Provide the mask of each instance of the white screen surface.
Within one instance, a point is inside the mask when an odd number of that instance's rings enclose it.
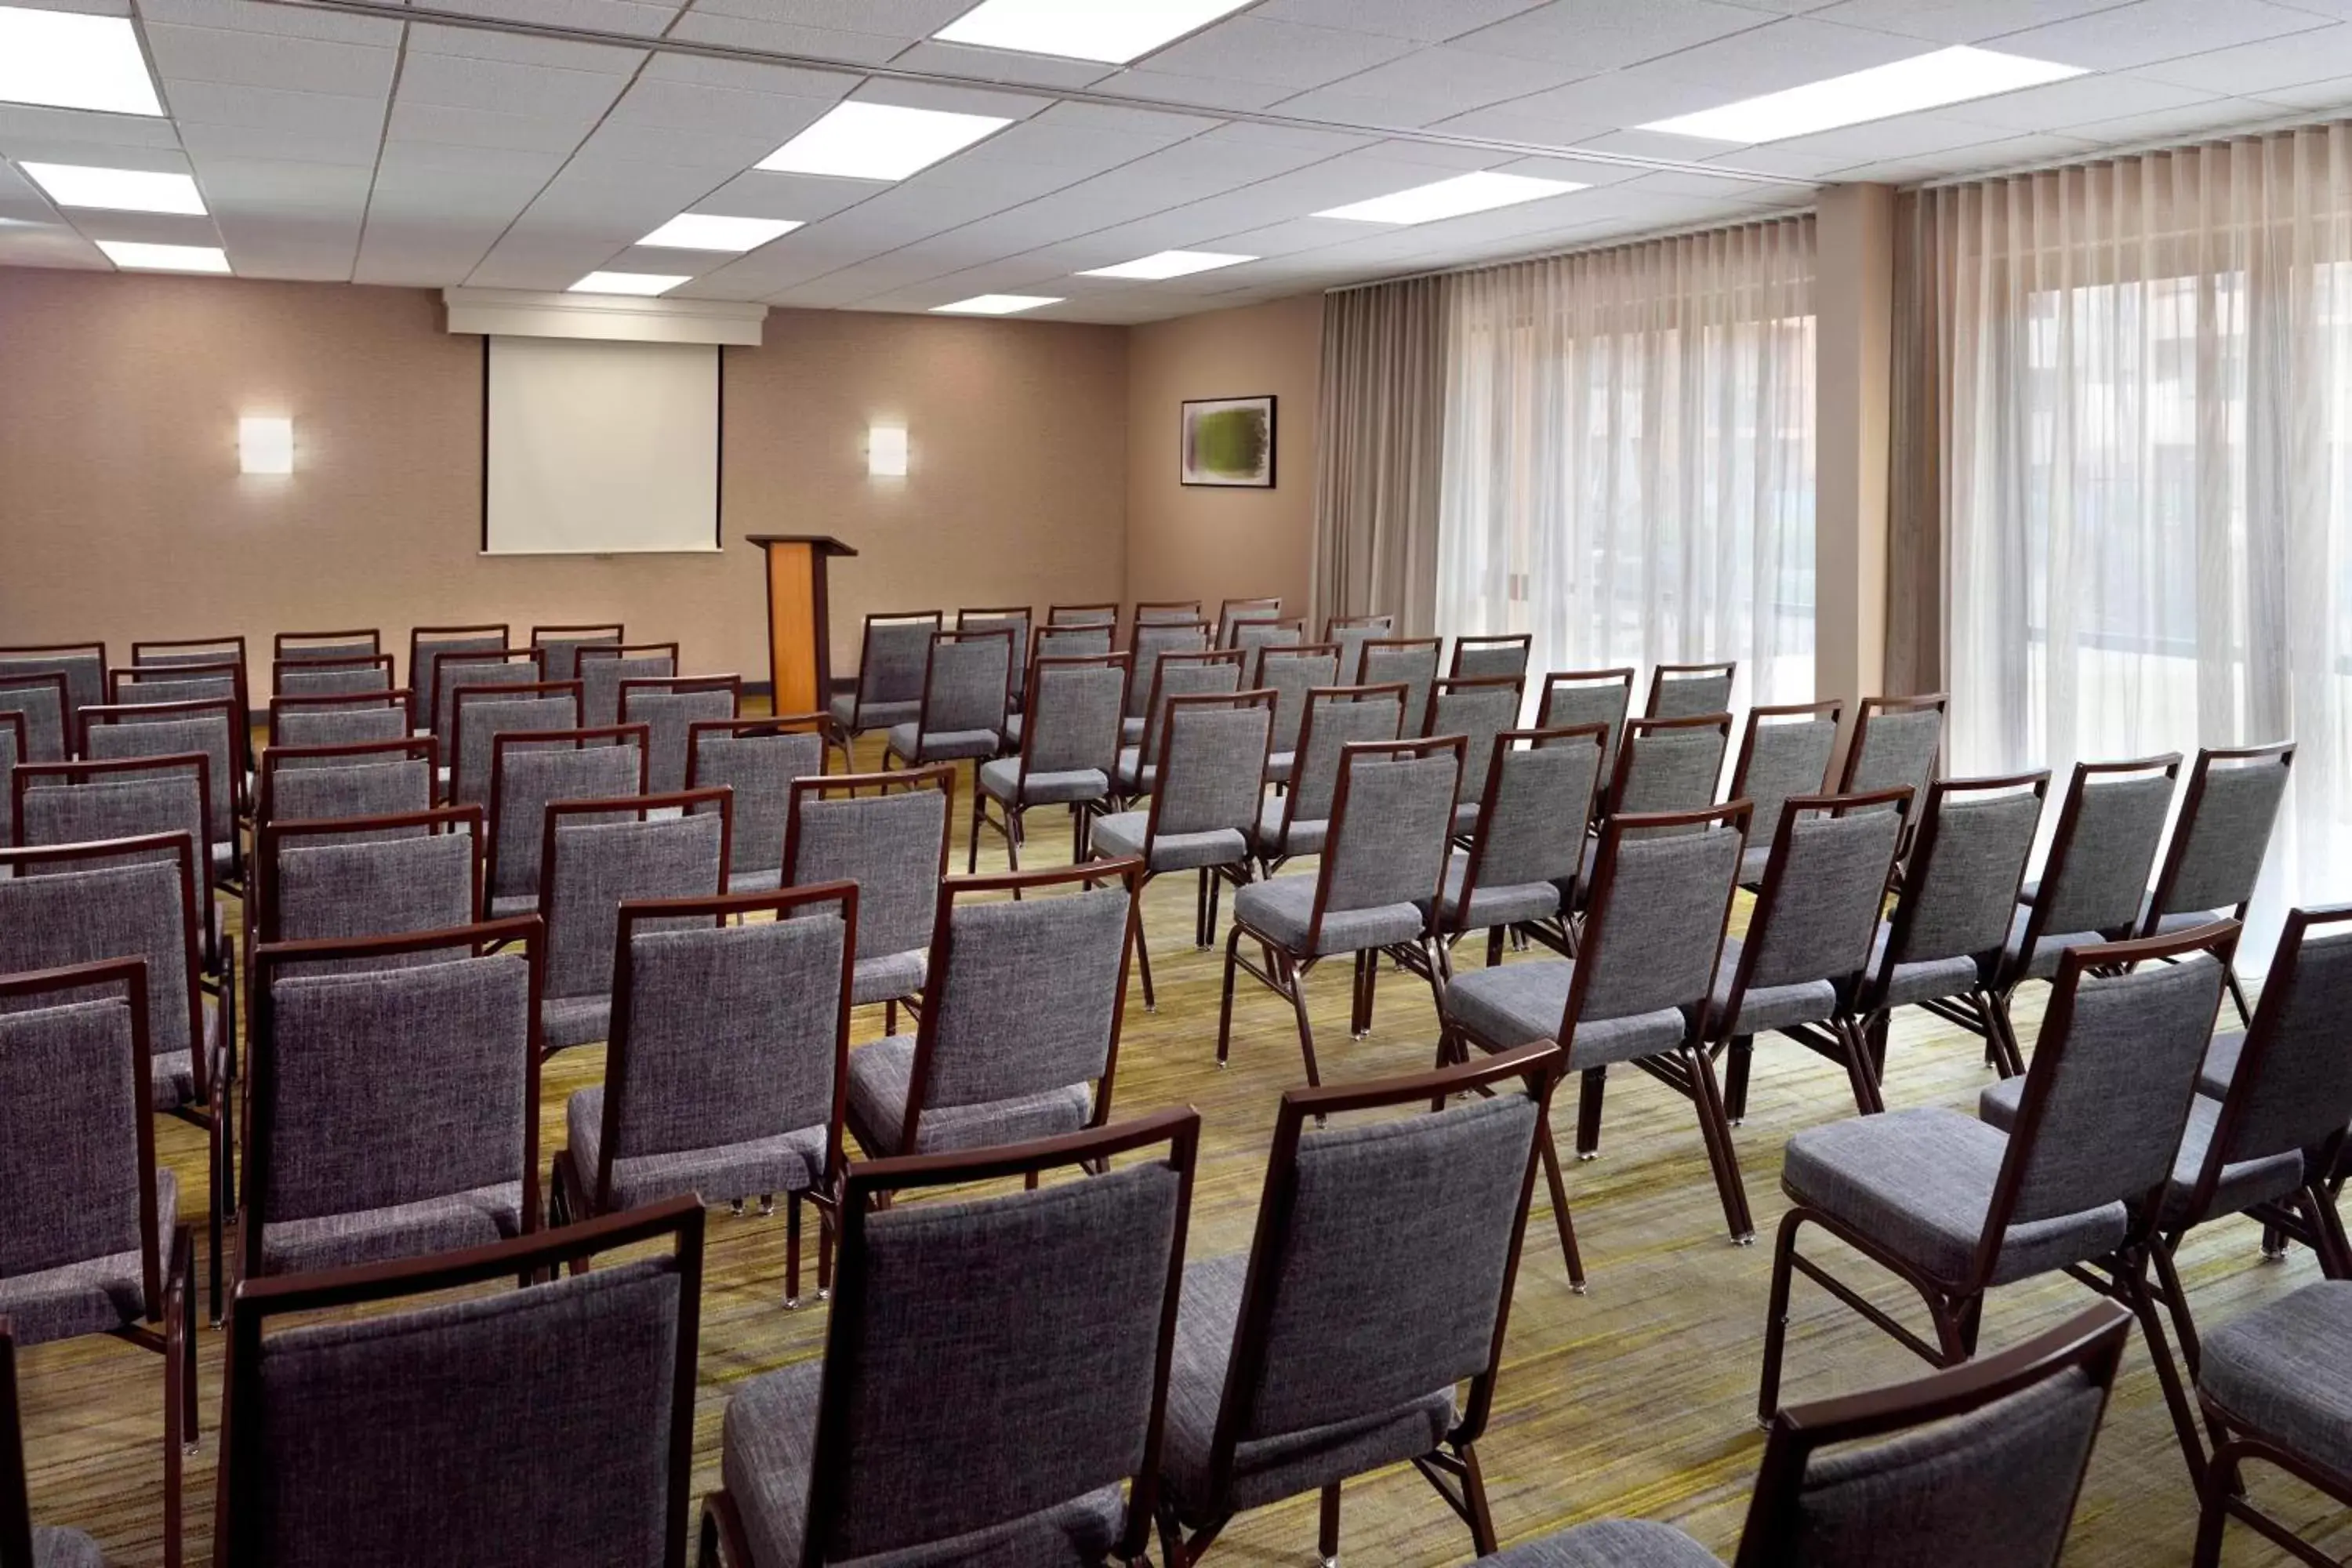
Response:
[[[493,336],[488,342],[485,552],[492,553],[708,552],[719,549],[719,350],[714,345]]]

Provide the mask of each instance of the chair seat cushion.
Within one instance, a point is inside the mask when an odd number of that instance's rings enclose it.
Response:
[[[1244,1439],[1235,1447],[1231,1490],[1223,1500],[1210,1496],[1210,1457],[1237,1324],[1248,1258],[1238,1256],[1193,1262],[1184,1271],[1166,1414],[1161,1467],[1171,1500],[1188,1523],[1200,1523],[1213,1514],[1252,1509],[1436,1449],[1455,1420],[1454,1390],[1448,1387],[1370,1417],[1279,1436]]]
[[[633,1207],[687,1193],[697,1193],[706,1204],[803,1190],[814,1184],[823,1170],[828,1128],[821,1124],[763,1138],[709,1147],[621,1157],[614,1162],[612,1198],[614,1208]],[[601,1085],[576,1091],[568,1098],[566,1115],[569,1144],[583,1178],[593,1194],[601,1152],[605,1089]]]
[[[906,998],[919,991],[926,976],[928,950],[917,949],[896,953],[886,953],[856,959],[852,984],[852,1005],[863,1005]]]
[[[1459,850],[1449,856],[1440,896],[1441,923],[1452,929],[1473,930],[1549,919],[1559,911],[1559,889],[1549,880],[1519,884],[1484,879],[1474,892],[1466,917],[1461,907],[1461,896],[1471,857]],[[1499,868],[1489,868],[1488,878],[1494,878]]]
[[[1141,716],[1122,717],[1121,725],[1121,737],[1122,744],[1129,747],[1139,747],[1144,737],[1147,721]]]
[[[265,1223],[262,1237],[263,1271],[273,1275],[385,1261],[490,1244],[520,1234],[520,1184],[510,1183],[375,1209]]]
[[[920,701],[866,702],[860,716],[854,695],[840,694],[831,698],[829,712],[843,728],[859,731],[878,728],[886,728],[919,720]]]
[[[2199,1387],[2231,1418],[2352,1485],[2352,1359],[2343,1348],[2352,1342],[2352,1282],[2319,1280],[2237,1319],[2204,1337]]]
[[[886,737],[889,751],[899,758],[917,763],[992,757],[1000,748],[1001,741],[995,730],[937,731],[919,732],[914,721],[891,725]]]
[[[1234,895],[1234,918],[1293,953],[1319,955],[1414,942],[1423,934],[1427,920],[1423,908],[1409,902],[1344,910],[1327,910],[1313,947],[1309,948],[1310,927],[1318,878],[1300,875],[1282,877],[1244,886]]]
[[[2044,932],[2037,942],[2031,962],[2024,970],[2025,978],[2048,979],[2056,974],[2065,951],[2072,947],[2100,944],[2109,940],[2098,931]],[[2004,967],[2014,965],[2022,950],[2025,929],[2032,914],[2030,907],[2021,904],[2014,914],[2003,954]]]
[[[1474,800],[1457,803],[1452,815],[1451,832],[1458,837],[1475,834],[1478,826],[1481,803]]]
[[[11,1319],[16,1343],[26,1346],[109,1331],[145,1316],[142,1256],[136,1249],[0,1279],[0,1318]],[[170,1166],[157,1167],[158,1237],[165,1252],[162,1264],[168,1272],[173,1235],[178,1222],[176,1180]]]
[[[1066,1134],[1083,1129],[1092,1110],[1092,1086],[1082,1082],[1029,1095],[980,1104],[923,1107],[919,1121],[915,1149],[902,1152],[900,1145],[912,1079],[915,1037],[894,1036],[860,1047],[849,1054],[847,1116],[849,1126],[870,1156],[887,1156],[905,1152],[921,1153],[972,1148]]]
[[[2200,1069],[2199,1087],[2200,1093],[2219,1099],[2225,1096],[2235,1075],[2244,1045],[2244,1035],[2242,1030],[2216,1035],[2210,1044]]]
[[[1720,1561],[1679,1530],[1644,1521],[1603,1519],[1516,1546],[1485,1561],[1493,1568],[1723,1568]]]
[[[1559,1038],[1574,973],[1574,961],[1547,958],[1459,973],[1444,992],[1447,1015],[1496,1049],[1507,1049],[1536,1040]],[[1573,1071],[1637,1059],[1677,1048],[1685,1040],[1689,1026],[1681,1009],[1672,1008],[1628,1016],[1580,1022],[1574,1031],[1570,1065]]]
[[[552,1051],[606,1039],[609,1035],[611,1005],[609,994],[602,994],[592,995],[543,998],[541,1010],[543,1051]]]
[[[197,1103],[193,1052],[185,1049],[152,1055],[150,1061],[151,1110],[160,1114]],[[226,1061],[225,1016],[216,998],[205,993],[200,996],[202,1023],[210,1072],[208,1082],[218,1082]]]
[[[782,874],[780,867],[754,869],[730,869],[727,891],[733,893],[778,890],[781,885]]]
[[[1742,852],[1738,875],[1739,886],[1752,888],[1760,885],[1768,868],[1770,850],[1769,843],[1748,847]]]
[[[2220,1101],[2200,1095],[2194,1101],[2178,1150],[2164,1204],[2162,1224],[2168,1229],[2240,1212],[2252,1205],[2289,1196],[2303,1184],[2304,1158],[2300,1152],[2291,1152],[2262,1159],[2236,1162],[2225,1167],[2206,1214],[2191,1215],[2188,1207],[2219,1121]],[[1987,1087],[1979,1095],[1979,1119],[2006,1131],[2014,1128],[2027,1078],[2021,1075]]]
[[[1738,1019],[1728,1016],[1731,991],[1743,952],[1739,937],[1725,938],[1716,973],[1707,1027],[1711,1037],[1764,1033],[1801,1024],[1825,1022],[1837,1011],[1837,988],[1828,980],[1815,980],[1772,986],[1751,986],[1742,998]]]
[[[1017,711],[1008,712],[1005,721],[1003,733],[1008,745],[1016,747],[1020,744],[1024,730],[1024,715]]]
[[[499,919],[534,912],[538,906],[538,895],[534,892],[492,896],[488,900],[488,914],[491,919]]]
[[[93,1538],[77,1530],[36,1526],[31,1531],[33,1568],[107,1568],[102,1552]]]
[[[1792,1199],[1826,1214],[1933,1279],[1956,1287],[1967,1283],[2009,1140],[1984,1122],[1937,1106],[1853,1119],[1799,1132],[1787,1144],[1781,1184]],[[2125,1205],[2119,1202],[2081,1213],[2010,1226],[1988,1284],[2003,1284],[2101,1257],[2122,1242],[2128,1229]]]
[[[1152,844],[1148,867],[1152,871],[1171,871],[1243,863],[1248,858],[1248,844],[1240,830],[1214,829],[1203,832],[1160,835]],[[1132,810],[1097,817],[1089,832],[1096,857],[1107,858],[1143,855],[1150,813]]]
[[[1147,767],[1141,763],[1139,745],[1128,745],[1121,749],[1116,765],[1118,792],[1125,795],[1149,795],[1156,788],[1157,763]]]
[[[1265,776],[1271,782],[1287,784],[1292,776],[1296,763],[1296,751],[1279,751],[1270,752],[1266,763]]]
[[[1895,965],[1889,980],[1883,1005],[1889,1008],[1964,994],[1977,986],[1980,976],[1975,959],[1966,956],[1914,961]],[[1882,927],[1874,943],[1868,973],[1876,975],[1884,965],[1889,931]]]
[[[822,1358],[803,1361],[743,1383],[729,1400],[723,1423],[722,1480],[737,1507],[757,1568],[794,1568],[802,1562],[823,1376]],[[1114,1485],[999,1526],[943,1541],[848,1560],[839,1568],[1095,1568],[1115,1548],[1125,1524],[1122,1488]]]
[[[1265,804],[1254,836],[1260,853],[1271,857],[1312,856],[1322,852],[1328,834],[1328,819],[1307,819],[1292,822],[1286,836],[1283,828],[1286,801],[1273,797]]]
[[[1021,788],[1019,758],[1008,757],[984,762],[980,768],[980,785],[984,792],[998,801],[1018,804],[1055,804],[1102,799],[1109,791],[1109,781],[1098,768],[1029,773],[1022,800],[1015,802],[1015,792]]]

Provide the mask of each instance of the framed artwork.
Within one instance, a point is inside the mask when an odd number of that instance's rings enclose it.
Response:
[[[1184,401],[1181,405],[1181,481],[1185,486],[1272,489],[1276,484],[1276,396],[1266,395]]]

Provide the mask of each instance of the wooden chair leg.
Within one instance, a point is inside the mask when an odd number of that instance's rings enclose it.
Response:
[[[1287,953],[1281,953],[1276,958],[1276,973],[1282,980],[1293,1005],[1307,1079],[1310,1087],[1319,1087],[1320,1079],[1311,1026],[1304,995],[1303,983],[1305,972]]]
[[[1335,1482],[1324,1487],[1320,1496],[1318,1547],[1324,1568],[1335,1568],[1339,1560],[1340,1508],[1341,1494],[1339,1483]]]
[[[1135,921],[1135,953],[1146,1013],[1156,1013],[1156,996],[1144,921],[1139,919]]]
[[[803,1202],[802,1193],[796,1189],[787,1193],[787,1290],[784,1304],[787,1310],[797,1310],[800,1304]]]
[[[1243,935],[1243,929],[1237,924],[1232,929],[1227,941],[1223,976],[1216,1061],[1221,1069],[1228,1066],[1234,986],[1238,961],[1237,949]]]
[[[1483,1479],[1483,1472],[1473,1444],[1464,1443],[1458,1450],[1463,1468],[1462,1486],[1474,1541],[1474,1550],[1483,1558],[1496,1553],[1499,1548]]]
[[[1747,1110],[1749,1081],[1754,1047],[1753,1035],[1739,1035],[1730,1038],[1725,1080],[1725,1091],[1729,1122],[1735,1126],[1743,1124]]]
[[[1703,1047],[1685,1051],[1697,1111],[1730,1237],[1737,1246],[1752,1245],[1754,1227],[1731,1140],[1730,1128],[1710,1054]]]
[[[2196,1419],[2147,1281],[2147,1258],[2137,1249],[2116,1261],[2115,1271],[2127,1303],[2137,1316],[2192,1482],[2201,1488],[2206,1480],[2207,1462]]]
[[[1588,1284],[1581,1262],[1556,1144],[1548,1120],[1538,1129],[1541,1156],[1565,1265],[1569,1274],[1572,1290],[1579,1295],[1587,1293]]]
[[[1598,1157],[1601,1126],[1608,1068],[1605,1065],[1583,1069],[1580,1078],[1576,1149],[1580,1161],[1588,1161]]]
[[[1787,1336],[1790,1297],[1799,1231],[1806,1216],[1802,1209],[1791,1209],[1785,1215],[1776,1234],[1757,1412],[1758,1426],[1769,1428],[1779,1407],[1779,1395]]]

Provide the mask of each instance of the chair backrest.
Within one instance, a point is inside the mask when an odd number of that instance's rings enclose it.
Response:
[[[454,653],[497,653],[508,649],[509,627],[504,624],[488,624],[466,626],[413,627],[410,635],[407,685],[414,694],[412,704],[412,727],[427,729],[434,713],[436,667],[441,657]]]
[[[1837,793],[1865,793],[1904,784],[1913,788],[1915,801],[1924,800],[1939,756],[1947,700],[1941,692],[1904,697],[1872,697],[1862,700]]]
[[[257,831],[252,916],[255,940],[266,942],[341,940],[437,931],[479,923],[484,903],[485,814],[478,804],[341,820],[285,820],[265,823]],[[433,962],[436,954],[414,954],[408,962]]]
[[[2012,1348],[1906,1384],[1782,1409],[1772,1418],[1737,1558],[1736,1568],[1883,1568],[1887,1563],[2000,1563],[2014,1568],[2055,1568],[2131,1325],[2130,1313],[2114,1302],[2100,1302],[2053,1330]]]
[[[511,742],[494,742],[488,808],[488,891],[492,900],[536,894],[540,887],[544,824],[548,806],[557,801],[639,796],[646,793],[649,739],[644,725],[614,725],[520,736]]]
[[[437,742],[428,735],[345,745],[305,747],[274,746],[263,752],[256,810],[257,824],[280,818],[357,817],[425,809],[436,804]]]
[[[1898,963],[1997,954],[2006,942],[2051,777],[2046,771],[1978,779],[1938,779],[1930,784],[1900,900],[1890,921],[1884,980]]]
[[[1021,1098],[1083,1083],[1094,1083],[1093,1124],[1107,1119],[1114,1079],[1141,859],[1130,858],[1067,868],[943,879],[938,890],[934,930],[898,1149],[919,1152],[922,1111]],[[1010,900],[995,896],[1016,889],[1024,897]]]
[[[1483,1433],[1491,1407],[1538,1159],[1538,1135],[1565,1058],[1559,1046],[1541,1041],[1438,1071],[1365,1084],[1286,1090],[1281,1102],[1207,1463],[1206,1493],[1221,1502],[1229,1493],[1237,1449],[1405,1414],[1466,1380],[1471,1392],[1448,1438],[1468,1445]]]
[[[1255,826],[1262,805],[1265,773],[1276,712],[1276,694],[1269,689],[1231,693],[1203,693],[1169,698],[1162,708],[1158,750],[1160,773],[1151,799],[1146,837],[1229,830],[1246,834]]]
[[[793,781],[784,843],[783,880],[790,887],[848,880],[859,886],[856,952],[866,959],[929,950],[933,944],[938,889],[947,868],[948,825],[953,811],[954,773],[951,765],[940,764],[905,772],[805,777]]]
[[[1020,753],[1020,775],[1095,770],[1108,781],[1115,776],[1121,740],[1121,710],[1128,674],[1128,655],[1121,654],[1077,658],[1055,657],[1041,659],[1030,667]]]
[[[780,868],[794,779],[823,774],[825,759],[821,714],[810,713],[772,718],[698,720],[689,723],[685,789],[727,786],[734,792],[734,819],[730,835],[730,874],[776,871]]]
[[[587,647],[618,647],[626,643],[625,626],[620,622],[569,626],[532,626],[529,646],[543,651],[546,679],[566,681],[577,679],[579,649]]]
[[[1607,730],[1601,724],[1574,727],[1504,731],[1494,737],[1479,804],[1479,821],[1465,875],[1459,911],[1465,918],[1477,888],[1550,882],[1566,885],[1580,875],[1586,826],[1599,780],[1600,753]]]
[[[1396,628],[1396,618],[1393,615],[1375,614],[1349,616],[1327,617],[1322,641],[1336,647],[1340,663],[1335,684],[1355,684],[1360,679],[1361,649],[1368,640],[1392,638]]]
[[[308,697],[282,696],[274,699],[269,709],[268,746],[318,746],[398,740],[410,736],[413,693],[404,688],[383,692],[332,694]]]
[[[1359,685],[1402,683],[1406,686],[1403,723],[1408,730],[1421,722],[1427,710],[1428,694],[1438,675],[1444,639],[1429,638],[1373,638],[1364,643],[1360,661]]]
[[[1737,668],[1737,660],[1695,664],[1661,664],[1654,667],[1645,715],[1654,719],[1670,719],[1727,711],[1730,707]]]
[[[211,797],[211,763],[199,752],[106,761],[23,764],[12,771],[10,813],[12,840],[25,846],[76,845],[162,833],[188,833],[202,848],[198,871],[200,891],[208,897],[212,878],[207,805]]]
[[[383,652],[380,628],[357,628],[353,629],[306,632],[279,632],[273,637],[273,662],[278,663],[313,659],[336,660],[355,658],[372,658]]]
[[[956,630],[979,632],[1003,630],[1010,637],[1010,662],[1007,683],[1008,701],[1019,702],[1026,691],[1028,651],[1032,637],[1033,613],[1030,605],[962,608],[957,615]]]
[[[1148,625],[1191,624],[1202,622],[1202,602],[1197,599],[1187,601],[1136,601],[1130,626],[1133,630]]]
[[[1602,823],[1584,927],[1559,1039],[1566,1047],[1578,1025],[1680,1007],[1695,1014],[1703,1031],[1705,1005],[1710,996],[1751,818],[1744,801],[1672,814],[1610,816]]]
[[[678,644],[672,642],[634,645],[592,645],[575,654],[575,665],[583,688],[583,722],[601,727],[621,722],[621,688],[625,681],[675,677],[678,672]]]
[[[1116,602],[1092,605],[1051,605],[1044,626],[1051,627],[1076,626],[1117,626],[1119,616],[1119,606]]]
[[[1282,602],[1279,596],[1244,597],[1223,600],[1217,624],[1216,646],[1223,647],[1237,647],[1246,646],[1239,640],[1239,629],[1246,624],[1276,621],[1281,616]]]
[[[1781,821],[1781,805],[1791,796],[1826,794],[1839,729],[1840,703],[1831,700],[1818,703],[1756,707],[1750,710],[1726,798],[1750,800],[1756,824],[1769,827]],[[1840,794],[1873,793],[1843,789]]]
[[[1672,814],[1694,810],[1715,802],[1732,719],[1727,711],[1668,719],[1643,718],[1628,720],[1623,728],[1606,807],[1612,814]]]
[[[1166,704],[1175,698],[1191,695],[1234,693],[1242,689],[1244,655],[1241,650],[1200,648],[1162,654],[1155,662],[1148,701],[1143,710],[1145,725],[1139,746],[1139,761],[1146,765],[1157,765]],[[1135,689],[1131,678],[1129,691]]]
[[[236,820],[243,811],[244,770],[238,726],[240,709],[229,699],[204,699],[153,705],[105,705],[84,709],[81,755],[93,761],[200,753],[209,758],[210,772],[206,817],[214,844],[232,842]]]
[[[1011,631],[1002,628],[987,631],[938,631],[930,637],[922,685],[919,734],[984,731],[1001,732],[1004,727],[1012,643]]]
[[[1273,648],[1260,652],[1255,685],[1275,693],[1272,751],[1295,752],[1309,691],[1340,684],[1340,652],[1335,645],[1325,643]]]
[[[2171,754],[2118,763],[2076,764],[2060,813],[2034,902],[2031,908],[2016,961],[2017,973],[2024,973],[2042,935],[2087,931],[2125,935],[2137,923],[2170,806],[2180,757]]]
[[[16,718],[22,742],[19,760],[62,761],[78,738],[79,728],[68,716],[73,710],[66,675],[58,671],[0,673],[0,710]]]
[[[1433,908],[1442,883],[1466,742],[1459,734],[1423,739],[1357,742],[1344,746],[1308,933],[1309,952],[1318,946],[1326,915],[1411,903]]]
[[[1232,628],[1231,646],[1244,654],[1244,678],[1250,685],[1259,684],[1258,676],[1265,651],[1269,649],[1293,647],[1304,645],[1305,623],[1301,620],[1275,620],[1252,617],[1235,622]]]
[[[1130,635],[1131,665],[1125,710],[1126,717],[1148,717],[1150,700],[1157,687],[1159,662],[1165,654],[1205,651],[1211,648],[1211,628],[1201,621],[1152,621],[1141,619],[1139,605],[1139,619]]]
[[[2218,910],[2240,917],[2253,896],[2284,794],[2295,750],[2293,742],[2227,751],[2200,750],[2192,769],[2168,847],[2149,900],[2144,931],[2152,931],[2166,916]]]
[[[1199,1133],[1198,1113],[1175,1110],[1061,1138],[956,1155],[860,1163],[848,1167],[836,1294],[830,1314],[802,1556],[794,1568],[898,1553],[984,1531],[1130,1479],[1132,1486],[1120,1561],[1139,1561],[1149,1540]],[[877,1207],[882,1194],[1061,1171],[1135,1152],[1144,1154],[1102,1174],[1004,1194]],[[1054,1280],[1048,1308],[1040,1310],[1039,1280]]]
[[[1047,657],[1106,657],[1113,651],[1116,627],[1112,621],[1091,623],[1039,625],[1032,629],[1029,658],[1030,664]]]
[[[486,687],[458,687],[452,695],[452,721],[448,749],[451,761],[449,799],[455,804],[478,804],[488,800],[492,755],[501,736],[577,730],[582,724],[580,685],[575,679]]]
[[[1457,637],[1447,675],[1454,680],[1506,678],[1523,683],[1529,665],[1532,634],[1520,634]]]
[[[591,1562],[642,1568],[684,1568],[688,1555],[704,1210],[692,1195],[483,1247],[341,1272],[241,1281],[231,1317],[215,1538],[221,1561],[268,1568],[331,1562],[375,1568],[399,1562]],[[525,1430],[574,1457],[566,1484],[547,1485],[545,1448],[514,1439]],[[656,1242],[667,1250],[570,1274],[596,1254]],[[312,1326],[283,1322],[300,1314],[354,1307],[399,1308]],[[467,1298],[436,1302],[427,1297],[467,1286]],[[515,1279],[549,1280],[515,1290]]]
[[[235,702],[241,714],[246,707],[245,667],[240,661],[193,662],[114,668],[109,672],[109,704],[118,707],[133,708],[205,700],[222,700]]]
[[[520,1229],[539,1228],[539,1032],[545,927],[536,914],[460,928],[385,937],[257,944],[251,951],[247,1101],[238,1242],[247,1279],[268,1273],[266,1230],[274,1224],[360,1213],[520,1184]],[[403,964],[395,960],[429,951],[438,962]]]
[[[222,637],[136,640],[130,646],[132,668],[161,668],[173,666],[227,664],[243,665],[247,658],[246,638],[235,634]]]
[[[544,683],[543,655],[540,649],[507,649],[476,652],[443,652],[434,662],[430,732],[448,742],[451,739],[456,691],[461,688],[531,686]]]
[[[732,793],[717,788],[613,799],[551,802],[545,811],[540,873],[539,907],[547,927],[546,996],[564,999],[610,994],[618,910],[625,901],[673,899],[706,899],[726,892]]]
[[[1463,803],[1474,804],[1482,798],[1496,737],[1518,723],[1523,690],[1517,677],[1503,676],[1449,678],[1432,684],[1425,711],[1416,719],[1423,733],[1432,737],[1456,735],[1465,738],[1467,748],[1460,787]]]
[[[1604,786],[1612,776],[1622,731],[1630,709],[1630,699],[1635,670],[1628,667],[1602,670],[1556,672],[1546,675],[1538,704],[1537,724],[1543,728],[1577,728],[1598,721],[1605,726],[1601,773]]]
[[[1734,1026],[1748,991],[1828,980],[1845,989],[1869,962],[1909,802],[1907,785],[1854,795],[1796,795],[1782,802],[1765,869],[1722,1016],[1713,1021],[1719,1031]]]
[[[685,788],[689,763],[688,741],[692,726],[698,721],[733,720],[740,715],[740,677],[729,673],[705,676],[624,679],[619,689],[619,723],[646,725],[649,733],[648,784],[655,792],[667,793]]]
[[[1286,837],[1291,824],[1328,819],[1337,792],[1344,747],[1357,742],[1391,742],[1402,738],[1410,689],[1403,683],[1392,682],[1309,690],[1288,789],[1283,798]]]
[[[85,644],[25,645],[0,647],[0,683],[28,675],[57,674],[65,678],[66,705],[62,717],[67,735],[79,733],[77,716],[80,708],[106,701],[106,672],[109,667],[106,644],[100,642]]]
[[[393,656],[374,654],[339,658],[279,658],[273,666],[272,696],[330,696],[368,692],[389,692],[394,686]]]
[[[856,700],[860,711],[866,704],[919,702],[922,697],[931,637],[941,627],[942,616],[940,611],[869,614],[865,622]]]
[[[855,884],[833,883],[808,888],[687,900],[628,900],[620,906],[616,929],[613,1007],[597,1169],[589,1173],[599,1214],[614,1206],[614,1162],[774,1138],[814,1127],[827,1128],[825,1176],[838,1173],[850,1015],[856,896]]]

